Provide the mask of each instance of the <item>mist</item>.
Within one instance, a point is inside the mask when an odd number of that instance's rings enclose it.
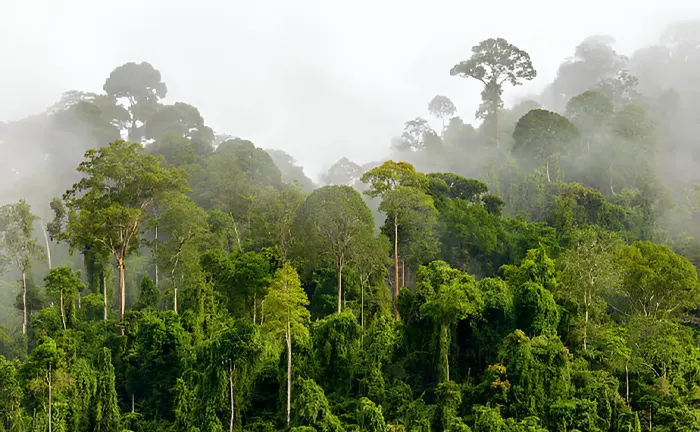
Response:
[[[654,198],[659,209],[670,199],[682,204],[700,177],[700,155],[696,137],[700,135],[700,80],[700,20],[700,5],[690,0],[645,3],[593,1],[578,9],[553,1],[502,3],[496,11],[455,1],[419,2],[355,2],[351,6],[308,1],[218,4],[214,2],[121,3],[119,8],[103,8],[84,0],[56,3],[35,1],[6,3],[0,21],[0,47],[8,66],[0,70],[0,146],[0,203],[28,200],[35,214],[47,222],[52,216],[48,203],[65,192],[79,177],[75,170],[86,151],[130,135],[123,117],[129,105],[123,98],[112,104],[103,87],[113,72],[126,63],[149,64],[168,90],[155,106],[180,107],[193,126],[182,133],[206,154],[226,139],[239,138],[267,151],[281,172],[283,183],[298,181],[306,192],[324,184],[347,184],[363,190],[360,175],[388,159],[408,161],[422,172],[450,172],[480,180],[506,201],[506,215],[525,214],[530,220],[539,220],[537,204],[525,205],[526,185],[543,172],[541,163],[515,162],[513,133],[519,119],[535,107],[572,117],[567,107],[571,99],[590,90],[605,92],[617,112],[629,105],[639,106],[653,126],[654,155],[643,161],[653,167],[639,180],[640,165],[599,168],[605,159],[586,158],[575,152],[560,157],[552,168],[555,180],[577,182],[623,201],[633,199],[620,192],[660,188],[671,198]],[[490,122],[474,116],[481,103],[483,85],[478,80],[450,75],[451,68],[471,55],[471,48],[487,38],[503,38],[529,55],[537,76],[516,86],[504,85],[497,126],[500,145],[490,145]],[[687,218],[665,214],[656,224],[674,236],[687,235]],[[447,97],[457,109],[442,120],[429,112],[428,103],[437,95]],[[136,121],[138,140],[154,153],[162,136]],[[583,135],[596,133],[575,122]],[[617,149],[615,142],[605,142],[601,148]],[[377,218],[378,200],[369,200]],[[68,248],[54,245],[65,257]]]

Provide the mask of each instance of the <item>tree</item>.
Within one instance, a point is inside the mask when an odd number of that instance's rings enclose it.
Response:
[[[120,413],[117,395],[115,388],[115,370],[112,364],[112,358],[110,350],[105,347],[98,354],[96,371],[97,375],[95,394],[95,401],[90,405],[93,411],[94,427],[95,432],[120,432]]]
[[[251,232],[257,248],[270,247],[276,247],[280,249],[284,262],[288,259],[290,253],[295,246],[296,238],[293,232],[293,227],[297,212],[305,200],[305,196],[297,185],[285,185],[280,191],[270,187],[259,190],[257,195],[251,206]]]
[[[237,421],[236,413],[239,389],[241,385],[239,376],[245,373],[246,369],[254,366],[263,348],[258,339],[258,333],[255,325],[243,320],[224,321],[225,325],[213,335],[212,339],[205,345],[205,352],[209,355],[206,377],[209,390],[217,390],[214,395],[208,393],[206,398],[217,397],[223,394],[227,394],[229,400],[230,410],[229,431],[232,432]]]
[[[156,140],[162,139],[172,132],[186,138],[191,142],[202,148],[209,148],[209,152],[211,152],[214,139],[214,133],[212,129],[204,124],[204,120],[197,108],[188,104],[179,102],[172,105],[166,105],[161,107],[149,118],[144,127],[144,134],[146,138]]]
[[[423,316],[433,319],[440,329],[440,344],[443,364],[442,375],[443,381],[450,381],[449,357],[450,337],[450,327],[459,321],[469,317],[476,317],[483,308],[483,301],[480,293],[477,289],[474,277],[451,268],[448,264],[442,261],[435,261],[426,266],[420,267],[418,277],[418,289],[426,294],[427,300],[421,307],[420,311]]]
[[[47,293],[54,296],[59,297],[59,301],[61,317],[64,331],[67,327],[67,321],[65,308],[65,304],[68,303],[72,311],[73,303],[80,293],[85,287],[81,280],[79,271],[75,273],[67,266],[62,266],[50,270],[44,279],[46,287]]]
[[[513,133],[515,144],[513,150],[516,154],[536,156],[535,157],[545,161],[547,181],[551,183],[550,170],[550,159],[566,151],[568,146],[579,139],[579,131],[569,120],[562,116],[553,112],[537,109],[529,112],[519,120]]]
[[[447,96],[437,95],[429,102],[428,106],[428,110],[430,114],[437,118],[441,120],[442,124],[442,131],[444,134],[445,126],[445,120],[452,118],[455,114],[457,110],[454,104]]]
[[[696,269],[686,258],[676,254],[666,246],[652,243],[648,241],[638,241],[621,249],[617,258],[622,276],[622,281],[616,294],[620,303],[620,309],[628,315],[639,314],[655,319],[662,319],[679,315],[690,310],[697,308],[700,303],[700,286]]]
[[[398,141],[398,148],[401,150],[417,151],[426,150],[439,139],[436,133],[429,125],[427,120],[421,117],[416,118],[406,122],[404,128],[400,141]]]
[[[298,338],[308,337],[308,325],[310,314],[306,308],[309,303],[308,298],[302,287],[297,273],[290,265],[286,264],[281,268],[277,270],[268,294],[265,298],[266,310],[266,319],[264,324],[271,335],[283,335],[287,351],[287,400],[286,421],[289,426],[291,415],[292,357],[292,340],[293,334]]]
[[[167,95],[167,87],[161,80],[161,73],[148,62],[137,63],[129,62],[114,69],[103,85],[103,90],[110,96],[116,99],[125,98],[128,102],[129,121],[125,125],[128,129],[129,140],[136,141],[141,141],[143,134],[143,126],[158,109],[159,101]]]
[[[170,280],[173,291],[173,310],[178,313],[178,275],[182,280],[188,272],[195,273],[197,269],[189,268],[182,269],[182,263],[187,257],[186,263],[198,263],[198,247],[208,230],[207,213],[184,194],[176,193],[163,197],[163,203],[166,209],[158,221],[158,225],[165,240],[160,241],[156,239],[162,246],[156,250],[156,260],[162,262],[162,268],[170,271]]]
[[[373,218],[371,212],[359,193],[349,186],[325,186],[312,192],[298,211],[295,223],[299,238],[303,239],[304,256],[318,256],[329,255],[334,263],[336,269],[338,289],[337,310],[339,314],[342,310],[342,275],[344,269],[353,256],[354,251],[361,242],[357,241],[361,236],[371,233],[373,229]]]
[[[137,250],[140,243],[140,233],[142,225],[150,217],[146,209],[155,201],[166,194],[185,190],[183,174],[177,168],[162,168],[157,157],[141,154],[142,146],[137,143],[130,143],[119,140],[97,150],[89,150],[85,155],[86,160],[79,165],[77,171],[85,176],[62,196],[68,210],[65,228],[59,238],[68,242],[72,249],[88,244],[114,259],[118,269],[120,298],[119,319],[123,320],[126,299],[125,282],[126,258],[133,250]]]
[[[583,305],[584,316],[582,342],[584,351],[588,349],[589,322],[592,314],[594,319],[603,314],[606,306],[605,297],[611,288],[617,286],[620,280],[615,268],[614,254],[619,241],[615,236],[589,228],[576,233],[573,244],[558,261],[561,268],[560,287],[566,296]]]
[[[345,157],[343,157],[337,161],[329,168],[327,172],[322,175],[322,178],[325,183],[331,185],[344,185],[353,186],[356,181],[360,178],[362,167]]]
[[[430,182],[427,176],[416,171],[412,165],[406,162],[387,161],[381,165],[367,172],[360,178],[363,183],[369,184],[369,188],[364,193],[368,196],[374,198],[382,196],[385,200],[392,194],[392,199],[380,205],[380,210],[384,211],[387,216],[387,220],[393,220],[393,235],[388,236],[394,240],[394,268],[395,272],[394,285],[394,315],[398,321],[398,296],[400,287],[399,278],[399,262],[398,258],[399,248],[399,212],[402,203],[401,196],[412,196],[414,204],[431,204],[428,195],[427,200],[421,194],[428,189]],[[408,188],[394,195],[393,192],[400,186]],[[429,214],[434,214],[430,209],[430,205],[421,207]],[[432,219],[426,219],[429,224]],[[416,189],[411,193],[410,189]]]
[[[0,261],[8,261],[13,263],[21,273],[22,283],[23,322],[22,327],[23,334],[27,334],[27,312],[28,308],[27,297],[27,277],[33,261],[43,259],[43,252],[33,235],[33,224],[39,218],[31,213],[31,207],[23,199],[17,203],[6,205],[0,208],[0,249],[3,253],[0,257]]]
[[[494,131],[494,137],[497,147],[499,146],[498,125],[498,111],[503,105],[501,97],[503,91],[502,86],[507,82],[514,86],[521,85],[524,80],[533,80],[536,76],[536,71],[533,66],[528,53],[509,43],[504,38],[489,38],[472,47],[472,56],[467,60],[460,62],[449,71],[452,76],[458,75],[475,79],[481,82],[484,86],[482,93],[482,104],[476,114],[477,118],[493,117]]]

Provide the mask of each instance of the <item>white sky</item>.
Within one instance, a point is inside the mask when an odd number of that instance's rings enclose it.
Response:
[[[630,55],[634,48],[654,42],[667,23],[677,19],[700,18],[700,0],[589,0],[578,4],[564,0],[477,2],[461,0],[356,0],[348,3],[331,0],[200,0],[196,1],[162,0],[0,0],[0,121],[14,120],[41,111],[58,100],[64,90],[100,91],[105,79],[115,67],[129,61],[148,61],[160,70],[169,90],[167,102],[183,101],[198,107],[209,125],[216,130],[252,140],[260,147],[282,149],[297,158],[314,177],[342,155],[361,163],[385,155],[391,137],[400,133],[405,121],[420,115],[427,117],[427,103],[436,93],[452,98],[465,121],[470,121],[479,102],[479,83],[448,75],[451,66],[470,55],[470,48],[486,37],[503,37],[530,53],[539,74],[538,79],[516,90],[505,88],[506,100],[538,90],[552,80],[559,64],[587,35],[610,34],[617,38],[617,50]]]

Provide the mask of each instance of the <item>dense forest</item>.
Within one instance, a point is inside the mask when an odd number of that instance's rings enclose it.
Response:
[[[313,181],[286,151],[261,149],[248,140],[211,130],[197,108],[184,102],[165,104],[167,73],[146,62],[121,64],[109,74],[100,93],[70,91],[43,113],[0,125],[2,204],[0,214],[0,432],[317,431],[493,432],[548,431],[700,431],[700,145],[700,21],[672,24],[657,43],[626,56],[617,52],[610,36],[586,38],[560,66],[555,80],[539,94],[506,108],[503,93],[536,77],[536,63],[523,48],[501,38],[483,40],[443,72],[483,88],[481,104],[462,119],[447,95],[426,101],[426,114],[407,121],[381,161],[361,165],[344,157]]]

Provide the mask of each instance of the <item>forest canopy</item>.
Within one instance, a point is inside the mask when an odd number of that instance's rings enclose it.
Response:
[[[0,161],[5,189],[0,198],[0,431],[147,432],[247,431],[251,432],[624,431],[700,431],[700,170],[698,77],[700,70],[700,22],[672,24],[655,45],[626,56],[615,51],[612,38],[597,35],[580,42],[542,93],[506,108],[503,93],[537,76],[537,60],[515,41],[498,38],[482,40],[443,73],[479,83],[482,101],[466,119],[447,95],[437,95],[426,103],[426,112],[440,123],[437,131],[422,115],[406,121],[381,161],[364,164],[342,157],[315,183],[286,151],[261,148],[244,138],[212,130],[196,106],[183,102],[165,103],[167,74],[148,62],[122,64],[108,74],[101,92],[68,91],[46,112],[0,126],[0,141],[7,156]]]

